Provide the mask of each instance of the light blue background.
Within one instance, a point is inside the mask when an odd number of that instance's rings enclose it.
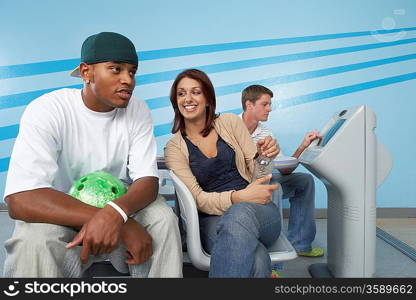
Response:
[[[159,155],[163,155],[163,146],[170,137],[171,108],[166,98],[174,76],[184,68],[197,67],[206,71],[214,83],[218,97],[218,111],[240,111],[240,91],[250,83],[264,84],[274,91],[274,109],[267,124],[278,138],[285,154],[292,154],[308,130],[321,128],[336,111],[358,105],[365,104],[375,111],[377,118],[376,136],[393,154],[393,169],[377,194],[377,207],[415,207],[416,191],[412,188],[416,180],[415,166],[413,162],[416,104],[415,99],[416,59],[416,1],[324,1],[218,1],[187,1],[101,1],[96,0],[82,1],[0,1],[0,197],[2,198],[10,154],[18,128],[19,119],[27,103],[48,90],[81,84],[80,80],[69,77],[67,72],[77,65],[83,40],[89,35],[102,31],[115,31],[126,35],[135,43],[140,59],[136,95],[144,99],[152,110]],[[327,207],[325,186],[316,179],[317,189],[316,208]]]

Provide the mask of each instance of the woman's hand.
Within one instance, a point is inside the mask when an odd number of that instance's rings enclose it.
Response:
[[[272,192],[280,187],[276,184],[266,184],[271,179],[272,175],[270,173],[269,175],[262,177],[251,183],[244,189],[237,191],[233,192],[231,196],[233,203],[242,202],[249,202],[261,204],[268,204],[271,200]]]
[[[268,156],[266,157],[274,158],[279,154],[280,150],[280,148],[276,140],[269,136],[268,136],[263,139],[259,140],[257,144],[257,151],[259,155]]]

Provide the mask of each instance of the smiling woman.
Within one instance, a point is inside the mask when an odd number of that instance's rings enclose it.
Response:
[[[182,115],[186,115],[185,119],[192,119],[198,121],[205,121],[206,105],[206,100],[204,95],[202,91],[202,85],[196,80],[189,78],[183,78],[178,82],[177,89],[177,94],[178,108]]]
[[[262,185],[271,177],[265,177],[252,182],[253,160],[256,153],[256,147],[241,119],[235,114],[215,114],[216,101],[214,89],[208,76],[200,70],[190,69],[179,74],[172,85],[170,99],[175,112],[174,125],[172,131],[175,135],[167,144],[165,151],[166,164],[186,185],[196,200],[200,220],[201,240],[206,251],[211,254],[209,277],[271,277],[271,262],[267,248],[279,238],[281,224],[279,211],[276,205],[270,201],[271,192],[279,187],[276,185]],[[265,139],[260,144],[258,151],[274,158],[278,152],[273,139]]]
[[[188,98],[188,102],[193,100],[195,105],[197,100],[205,102],[204,103],[203,107],[198,109],[205,112],[205,125],[201,132],[203,137],[207,136],[211,131],[213,124],[213,122],[217,116],[215,113],[216,107],[215,91],[211,81],[205,73],[195,69],[190,69],[184,71],[177,76],[172,85],[170,93],[170,101],[174,110],[175,115],[172,133],[176,133],[179,129],[183,133],[185,133],[185,119],[181,112],[184,108],[185,99]],[[186,96],[192,91],[193,91],[193,95]],[[188,106],[188,109],[192,109],[192,106]],[[179,87],[179,82],[182,85]]]

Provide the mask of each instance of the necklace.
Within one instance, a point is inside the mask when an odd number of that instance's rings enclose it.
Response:
[[[199,133],[198,132],[195,136],[193,135],[189,135],[189,134],[186,136],[192,143],[198,147],[203,146],[209,147],[211,144],[215,146],[218,138],[218,136],[215,130],[212,130],[208,135],[204,137]]]
[[[203,137],[192,137],[188,135],[187,136],[187,137],[192,143],[198,147],[204,139]]]

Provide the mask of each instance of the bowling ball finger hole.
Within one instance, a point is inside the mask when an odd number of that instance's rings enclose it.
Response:
[[[111,191],[112,189],[113,194],[117,194],[118,192],[118,191],[116,187],[112,187]]]
[[[82,184],[84,182],[87,181],[88,178],[82,178],[81,181]]]
[[[78,186],[77,189],[79,191],[81,191],[84,187],[84,185],[82,184]]]

